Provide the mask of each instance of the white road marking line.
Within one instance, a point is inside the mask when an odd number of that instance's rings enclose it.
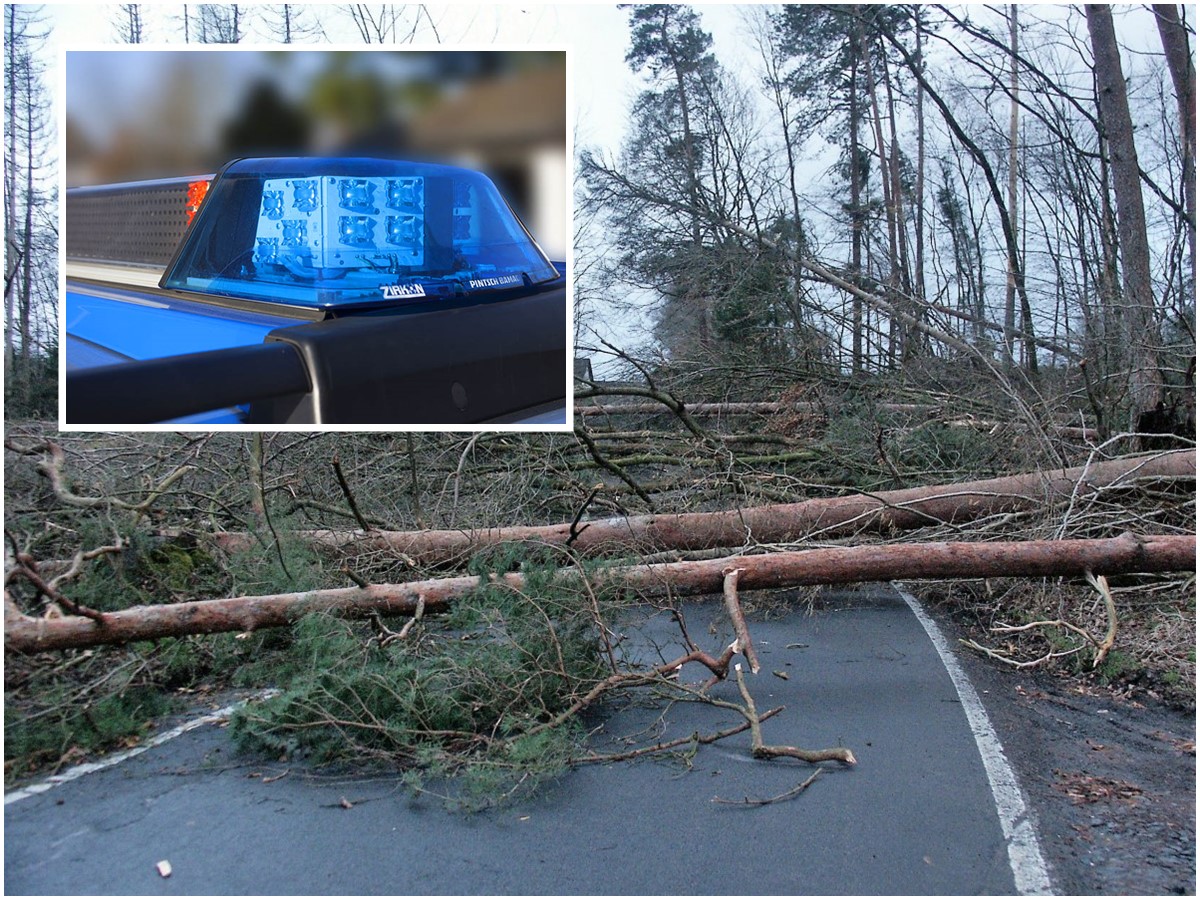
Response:
[[[86,775],[112,767],[199,727],[220,722],[226,719],[237,709],[250,700],[265,699],[279,692],[274,690],[268,690],[190,721],[157,735],[136,747],[91,763],[80,764],[60,774],[54,775],[43,781],[5,794],[4,806],[45,792],[53,788]]]
[[[941,630],[923,609],[918,600],[896,581],[891,584],[904,600],[932,642],[957,691],[981,757],[1000,820],[1000,826],[1008,845],[1008,863],[1012,868],[1017,894],[1050,894],[1054,893],[1030,812],[1007,757],[976,691],[952,653]]]
[[[981,756],[996,805],[1007,848],[1016,889],[1021,895],[1047,895],[1053,892],[1032,819],[1017,780],[977,693],[955,658],[939,628],[925,612],[915,597],[898,583],[892,584],[917,618],[931,640],[956,689]]]

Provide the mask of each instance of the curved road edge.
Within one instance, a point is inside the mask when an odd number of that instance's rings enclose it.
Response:
[[[1045,895],[1053,893],[1050,878],[1037,836],[1034,818],[979,696],[955,657],[937,624],[928,616],[916,598],[902,583],[892,582],[893,586],[911,610],[932,642],[958,694],[971,731],[976,741],[994,799],[1007,846],[1009,859],[1018,893],[1025,895]]]

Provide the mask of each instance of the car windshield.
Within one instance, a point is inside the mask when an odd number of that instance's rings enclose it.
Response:
[[[557,272],[485,175],[454,167],[365,159],[317,160],[313,159],[239,160],[217,176],[161,285],[167,288],[325,309],[454,297],[517,289],[559,278]]]

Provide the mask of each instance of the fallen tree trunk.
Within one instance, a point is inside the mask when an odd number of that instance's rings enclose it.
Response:
[[[708,402],[687,403],[683,406],[689,414],[703,416],[768,415],[787,412],[821,416],[825,411],[820,404],[804,401],[789,402],[778,401],[774,402],[726,402],[722,403]],[[600,415],[656,414],[672,415],[673,411],[666,405],[656,402],[617,402],[598,404],[580,403],[575,406],[575,415],[584,417]],[[901,412],[929,413],[934,407],[892,404],[882,408]]]
[[[595,579],[648,595],[721,593],[727,572],[737,569],[739,590],[891,580],[1023,576],[1109,575],[1133,572],[1193,571],[1196,564],[1195,535],[1138,537],[1130,533],[1111,539],[980,543],[946,542],[831,548],[647,565],[616,566],[597,574]],[[6,612],[5,641],[7,651],[25,652],[82,647],[184,635],[253,630],[288,625],[307,613],[322,611],[352,617],[414,614],[420,602],[426,614],[437,612],[480,585],[479,577],[470,576],[405,583],[147,606],[103,614],[100,621],[78,616],[42,619]],[[524,577],[510,572],[494,578],[519,590],[524,587]],[[578,577],[578,569],[562,571],[564,578]]]
[[[583,554],[630,549],[642,552],[740,547],[755,542],[769,544],[794,542],[806,538],[830,539],[860,533],[890,533],[941,524],[957,524],[997,514],[1050,507],[1074,497],[1081,502],[1100,491],[1141,478],[1195,478],[1195,450],[1116,459],[1082,467],[931,487],[924,487],[707,513],[657,514],[541,526],[520,526],[478,530],[364,531],[317,530],[298,533],[317,544],[358,552],[390,551],[423,563],[442,563],[470,555],[487,546],[515,541],[569,546]],[[256,538],[243,532],[221,532],[212,537],[227,551],[250,549]]]

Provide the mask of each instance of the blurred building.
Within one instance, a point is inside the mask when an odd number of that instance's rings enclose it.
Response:
[[[547,253],[562,260],[568,242],[565,66],[561,54],[513,51],[245,52],[127,51],[73,51],[67,54],[65,180],[71,186],[211,173],[238,156],[347,155],[438,161],[479,169],[493,178]],[[122,92],[89,88],[119,83],[128,89]]]
[[[407,138],[415,152],[486,172],[497,183],[548,255],[562,260],[568,241],[567,202],[566,96],[565,69],[555,67],[517,71],[470,82],[409,121]]]

